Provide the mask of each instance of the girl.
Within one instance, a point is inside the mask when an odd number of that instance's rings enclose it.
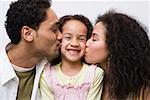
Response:
[[[84,63],[82,59],[84,55],[86,46],[86,41],[88,37],[92,30],[92,26],[89,20],[85,17],[81,15],[68,15],[61,18],[60,19],[60,24],[59,28],[62,33],[63,36],[61,48],[61,61],[60,63],[53,66],[47,65],[46,66],[43,72],[43,74],[41,78],[41,84],[40,82],[42,98],[45,100],[47,99],[52,100],[96,100],[101,97],[101,90],[102,84],[101,84],[103,77],[103,70],[100,68],[93,65],[91,66]]]

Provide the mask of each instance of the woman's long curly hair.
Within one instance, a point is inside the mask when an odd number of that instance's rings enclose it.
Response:
[[[125,99],[130,93],[134,95],[136,95],[137,91],[140,91],[141,87],[145,84],[150,87],[149,81],[150,83],[150,43],[145,27],[144,29],[140,23],[139,23],[134,19],[125,14],[114,12],[116,11],[110,11],[101,16],[98,16],[96,23],[100,22],[101,21],[106,27],[106,42],[108,46],[108,48],[110,52],[110,59],[108,69],[108,75],[106,76],[108,83],[109,94],[111,98],[115,98],[115,100]]]

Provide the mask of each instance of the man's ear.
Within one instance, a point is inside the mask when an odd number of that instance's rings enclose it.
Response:
[[[33,32],[31,28],[27,26],[23,26],[21,32],[22,36],[25,41],[32,42],[34,37]]]

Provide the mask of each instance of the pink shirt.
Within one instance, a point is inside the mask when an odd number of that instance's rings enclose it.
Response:
[[[58,81],[56,75],[55,67],[53,66],[46,67],[46,70],[45,68],[44,73],[45,79],[50,86],[51,84],[52,90],[52,91],[54,95],[55,100],[86,100],[91,84],[93,81],[94,76],[96,68],[95,64],[94,66],[93,64],[91,67],[90,65],[90,69],[89,72],[86,73],[84,77],[85,77],[84,83],[83,83],[79,85],[80,84],[71,85],[69,84],[65,85],[61,85]]]

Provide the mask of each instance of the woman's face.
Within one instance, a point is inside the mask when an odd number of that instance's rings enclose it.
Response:
[[[87,48],[86,46],[85,60],[89,63],[90,63],[94,64],[99,63],[99,64],[107,62],[108,55],[109,53],[106,43],[106,28],[102,22],[99,22],[94,26],[92,34],[90,38],[87,42],[86,44]]]

